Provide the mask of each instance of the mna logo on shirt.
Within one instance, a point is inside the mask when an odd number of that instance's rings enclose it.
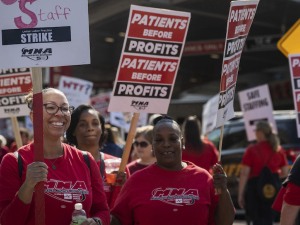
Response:
[[[164,190],[160,188],[159,188],[152,190],[152,196],[150,200],[158,200],[164,202],[168,204],[179,206],[188,205],[193,205],[195,202],[195,200],[199,200],[199,196],[198,191],[197,189],[190,189],[186,190],[185,188],[178,188],[180,189],[174,188],[167,188]]]

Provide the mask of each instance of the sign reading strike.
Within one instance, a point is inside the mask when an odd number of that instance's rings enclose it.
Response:
[[[24,99],[24,95],[27,94],[32,87],[32,77],[30,68],[17,68],[15,69],[0,69],[0,118],[6,118],[12,115],[17,116],[15,117],[28,115],[30,111],[29,110],[27,105]]]
[[[0,28],[1,32],[0,39],[0,51],[8,54],[0,54],[0,68],[29,67],[40,67],[85,64],[90,63],[89,38],[88,7],[87,1],[77,0],[50,0],[0,0]]]
[[[239,92],[240,105],[243,112],[244,121],[247,135],[248,141],[256,140],[255,132],[256,124],[260,121],[267,121],[273,125],[273,129],[277,134],[277,128],[275,120],[273,114],[273,107],[271,99],[268,85],[264,85],[245,90]]]
[[[167,113],[168,108],[184,45],[188,28],[190,17],[190,13],[135,6],[131,6],[131,8],[125,40],[114,87],[109,107],[109,111],[118,111],[156,113]]]
[[[204,106],[203,104],[202,122],[202,134],[204,135],[214,130],[216,126],[216,122],[218,106],[219,94],[218,94],[211,98]]]
[[[103,93],[90,98],[90,103],[104,118],[106,123],[109,123],[110,121],[110,113],[108,111],[108,107],[110,99],[110,97],[111,93]]]
[[[300,54],[289,54],[289,62],[291,78],[292,88],[293,86],[294,105],[297,116],[296,117],[297,125],[297,129],[298,137],[300,137]]]
[[[236,85],[237,78],[242,51],[249,31],[257,9],[258,1],[235,1],[231,2],[231,5],[228,20],[227,31],[225,45],[223,62],[221,80],[219,99],[219,103],[217,117],[217,127],[222,126],[228,120],[234,117],[234,112],[233,103]]]
[[[93,83],[82,79],[69,77],[65,76],[61,76],[60,82],[58,88],[58,89],[64,93],[67,98],[70,105],[71,106],[77,107],[81,104],[88,104],[90,101],[90,97],[93,85]]]

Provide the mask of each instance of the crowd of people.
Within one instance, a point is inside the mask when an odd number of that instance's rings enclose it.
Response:
[[[45,191],[45,224],[67,225],[71,223],[75,203],[81,202],[88,218],[81,225],[91,225],[174,224],[213,224],[228,225],[233,223],[235,211],[227,185],[227,177],[218,159],[218,153],[214,144],[201,134],[200,120],[195,116],[188,116],[181,126],[169,116],[153,115],[149,120],[149,125],[137,128],[133,143],[131,156],[125,172],[113,171],[114,183],[109,179],[110,175],[106,170],[106,160],[122,158],[124,142],[119,136],[117,128],[105,123],[104,117],[90,105],[84,103],[75,109],[69,105],[67,98],[61,91],[53,88],[43,89],[44,162],[34,162],[34,141],[31,143],[30,134],[26,129],[20,130],[23,146],[17,150],[15,142],[8,148],[4,137],[0,135],[0,225],[35,225],[35,185],[43,180]],[[282,212],[281,219],[282,225],[293,225],[300,208],[300,160],[298,159],[288,175],[287,159],[276,135],[268,122],[259,122],[256,126],[256,135],[257,143],[248,147],[243,157],[239,185],[238,203],[241,208],[245,208],[247,217],[256,225],[268,225],[274,222],[273,208]],[[258,187],[264,174],[268,174],[276,184],[263,188],[263,198],[259,194]],[[30,117],[33,122],[33,94],[31,93],[24,97],[30,109]],[[281,186],[279,178],[287,178],[273,206],[273,203]]]

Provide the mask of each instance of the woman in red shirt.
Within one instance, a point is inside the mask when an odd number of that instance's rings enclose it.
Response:
[[[44,162],[34,162],[34,144],[25,145],[19,149],[16,154],[12,153],[7,154],[3,159],[0,170],[0,221],[1,225],[35,225],[35,201],[34,188],[37,183],[43,181],[45,190],[45,225],[67,225],[71,223],[75,203],[81,202],[88,218],[81,225],[96,225],[100,223],[109,225],[109,214],[102,183],[100,179],[100,174],[96,163],[92,156],[88,153],[90,164],[90,170],[86,164],[83,155],[81,151],[66,144],[61,143],[60,139],[70,124],[71,113],[73,109],[69,104],[64,94],[60,91],[53,88],[42,90],[43,98],[43,120]],[[29,93],[25,99],[31,111],[29,116],[33,121],[33,113],[32,108],[33,98],[33,94]],[[23,169],[21,175],[19,172],[17,153],[21,157]]]
[[[267,166],[273,174],[277,174],[280,169],[282,177],[286,177],[288,172],[287,164],[288,164],[286,156],[283,150],[279,144],[279,139],[272,129],[271,125],[267,121],[262,121],[256,124],[256,138],[258,143],[247,148],[242,161],[243,166],[241,170],[239,185],[238,202],[240,207],[243,208],[246,206],[246,213],[253,222],[254,225],[259,224],[272,224],[274,219],[271,207],[273,202],[262,202],[256,194],[254,189],[256,180],[265,165]],[[247,197],[245,202],[244,196]]]
[[[214,168],[214,172],[219,169],[221,173],[215,173],[213,177],[205,170],[196,166],[189,162],[183,162],[181,155],[183,146],[183,142],[179,125],[168,116],[161,116],[154,120],[154,125],[152,142],[153,150],[157,159],[156,163],[151,165],[144,169],[136,172],[130,177],[123,187],[114,208],[111,212],[111,216],[112,220],[111,225],[138,225],[136,224],[149,225],[183,224],[196,225],[212,224],[225,225],[232,224],[234,217],[234,208],[227,187],[227,178],[221,166],[217,164]],[[215,188],[216,188],[219,194],[215,194]]]
[[[106,174],[105,169],[104,160],[116,158],[116,157],[104,153],[100,153],[100,150],[103,146],[106,140],[107,134],[105,128],[105,121],[103,116],[90,105],[82,104],[76,108],[72,114],[70,126],[66,133],[67,140],[70,144],[75,146],[79,149],[91,153],[98,165],[98,170],[100,170],[103,182],[104,189],[106,194],[107,202],[110,208],[113,208],[116,199],[120,191],[121,184],[122,186],[130,174],[127,168],[125,173],[118,173],[116,178],[117,182],[113,184],[107,183],[106,178]],[[101,171],[101,162],[102,164],[103,171]]]
[[[190,116],[183,122],[183,137],[185,145],[185,149],[182,153],[182,159],[191,162],[200,167],[208,171],[218,162],[218,153],[215,147],[205,141],[201,141],[201,127],[200,122],[196,116]]]
[[[134,150],[138,158],[138,159],[128,164],[128,167],[131,175],[135,172],[139,170],[143,169],[152,164],[156,162],[156,159],[152,150],[152,146],[151,142],[152,138],[153,126],[148,125],[150,126],[145,126],[137,128],[135,136],[135,140],[133,144],[134,148]]]

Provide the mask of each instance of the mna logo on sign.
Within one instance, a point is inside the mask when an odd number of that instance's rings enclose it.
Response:
[[[49,56],[52,56],[52,48],[48,48],[44,49],[43,48],[35,49],[31,49],[23,48],[22,51],[22,57],[26,57],[30,59],[35,61],[44,60],[48,60]]]
[[[149,102],[137,101],[132,101],[131,107],[132,105],[135,109],[140,110],[145,110],[146,106],[147,108],[149,104]]]

